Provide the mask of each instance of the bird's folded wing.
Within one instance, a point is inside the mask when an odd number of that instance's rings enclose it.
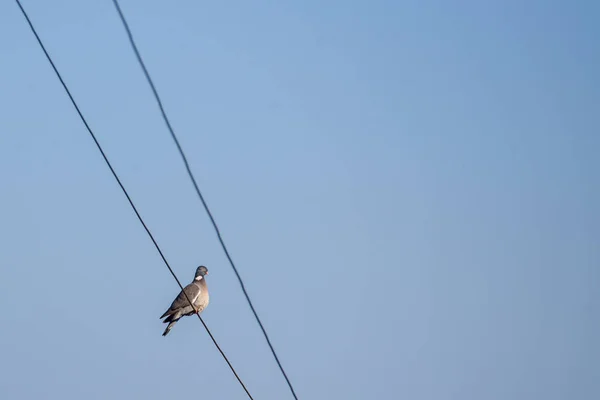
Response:
[[[187,294],[187,298],[184,294],[184,292],[180,292],[179,294],[173,302],[170,307],[168,313],[172,311],[178,310],[190,306],[188,299],[194,303],[200,294],[202,289],[197,285],[195,283],[191,283],[184,288],[185,294]]]

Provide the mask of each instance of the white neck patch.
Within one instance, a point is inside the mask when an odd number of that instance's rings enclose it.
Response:
[[[194,278],[195,281],[199,281],[203,279],[203,275],[202,277],[201,275]]]

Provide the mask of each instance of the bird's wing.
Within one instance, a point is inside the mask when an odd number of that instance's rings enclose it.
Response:
[[[194,283],[190,283],[183,289],[185,290],[179,293],[179,294],[172,303],[170,307],[161,318],[174,312],[180,309],[190,306],[189,302],[185,294],[187,294],[187,296],[193,304],[201,293],[201,289],[198,285]]]

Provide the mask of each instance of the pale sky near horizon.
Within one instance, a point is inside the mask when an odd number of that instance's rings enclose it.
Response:
[[[300,399],[521,400],[599,399],[600,395],[600,245],[600,3],[591,1],[281,1],[179,2],[122,0],[122,7],[199,182],[243,278]],[[123,196],[13,1],[0,3],[0,303],[4,311],[0,333],[0,399],[245,399],[245,395],[196,318],[182,319],[165,339],[160,317],[179,290]],[[208,265],[211,304],[202,315],[256,400],[292,399],[184,170],[110,1],[21,0],[91,126],[180,279],[189,283],[198,264]]]

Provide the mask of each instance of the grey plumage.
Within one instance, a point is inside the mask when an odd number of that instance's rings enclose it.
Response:
[[[174,300],[169,308],[160,318],[165,318],[163,322],[168,324],[162,336],[166,336],[181,317],[195,314],[196,312],[201,313],[207,306],[209,302],[209,295],[205,277],[208,273],[206,266],[199,266],[196,271],[194,280],[184,288]],[[191,306],[186,296],[193,302],[194,307]]]

